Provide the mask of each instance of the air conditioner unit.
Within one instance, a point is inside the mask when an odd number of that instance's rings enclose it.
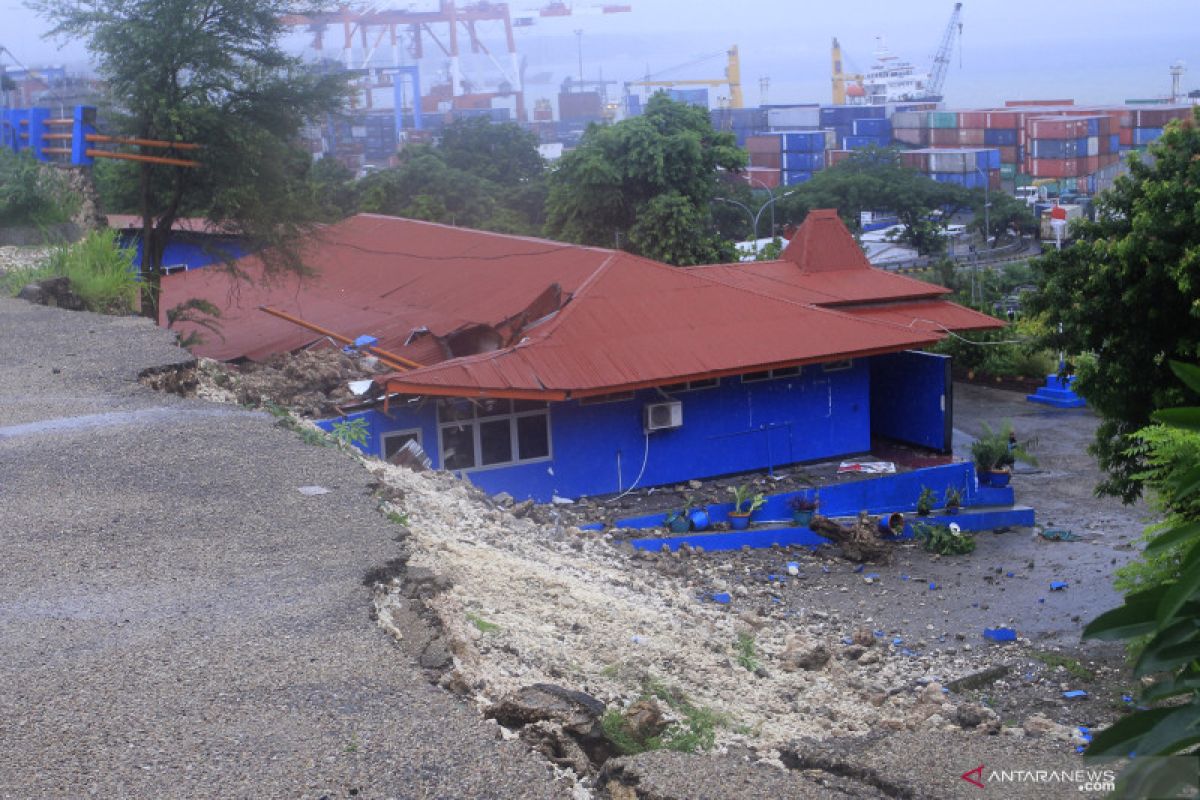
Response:
[[[644,405],[644,428],[646,432],[679,428],[682,424],[682,406],[680,401],[672,401]]]

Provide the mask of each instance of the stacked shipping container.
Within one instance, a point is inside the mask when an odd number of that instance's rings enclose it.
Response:
[[[833,135],[831,132],[817,130],[774,133],[748,137],[746,144],[752,169],[759,170],[775,169],[778,174],[775,184],[792,185],[803,183],[812,178],[813,173],[825,168],[825,152]]]
[[[961,148],[955,149],[925,148],[900,153],[901,163],[926,174],[935,181],[960,185],[971,188],[1001,189],[1000,165],[1000,151],[995,148]]]
[[[1095,114],[1084,116],[1061,115],[1051,116],[1028,116],[1026,123],[1026,136],[1028,143],[1026,150],[1025,173],[1035,178],[1085,178],[1119,161],[1119,134],[1113,133],[1113,117],[1107,114]]]

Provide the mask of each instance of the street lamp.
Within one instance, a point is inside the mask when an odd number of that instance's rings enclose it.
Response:
[[[975,165],[975,171],[979,173],[983,179],[984,198],[985,230],[985,246],[990,247],[990,213],[989,182],[988,175],[979,167]],[[974,278],[972,290],[972,300],[975,300],[975,285],[979,284],[978,275],[978,257],[976,257],[973,270]],[[981,284],[979,287],[979,301],[982,302],[983,298],[983,292]]]
[[[794,194],[794,189],[779,196],[773,195],[758,209],[757,213],[753,212],[749,207],[739,201],[734,200],[722,197],[713,197],[714,200],[738,206],[746,212],[751,220],[753,229],[752,234],[754,242],[754,248],[756,256],[758,251],[758,241],[757,226],[763,212],[768,207],[772,207],[772,237],[774,234],[774,203],[779,199]]]

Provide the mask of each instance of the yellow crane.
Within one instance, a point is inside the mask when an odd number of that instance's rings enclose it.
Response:
[[[852,74],[843,72],[843,62],[841,50],[838,40],[835,36],[832,41],[831,55],[832,59],[832,100],[834,105],[845,105],[847,97],[847,83],[849,82],[861,92],[861,82],[864,76],[860,74]]]
[[[728,85],[730,93],[729,100],[729,107],[739,109],[744,107],[744,103],[740,77],[740,64],[737,44],[726,52],[727,64],[724,77],[710,79],[652,80],[634,81],[625,83],[627,91],[630,86],[655,87],[702,86],[715,86]]]

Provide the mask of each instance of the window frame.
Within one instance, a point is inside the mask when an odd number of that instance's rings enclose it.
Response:
[[[421,428],[411,428],[409,429],[397,429],[384,432],[380,434],[380,445],[379,452],[382,459],[386,461],[389,457],[387,453],[387,443],[390,438],[402,436],[413,436],[420,447],[424,448],[423,439],[423,432]]]
[[[507,400],[509,410],[505,413],[479,416],[479,406],[471,402],[472,417],[442,422],[440,417],[443,405],[437,409],[438,420],[437,425],[438,435],[439,461],[442,469],[458,472],[474,472],[549,461],[553,460],[553,435],[550,423],[550,407],[548,402],[541,408],[513,411],[513,401]],[[481,463],[483,457],[481,423],[494,422],[501,420],[508,422],[510,447],[513,456],[511,460],[486,464]],[[443,430],[457,428],[470,427],[472,431],[472,443],[474,454],[474,466],[449,468],[445,466]],[[518,419],[538,416],[545,417],[547,449],[547,455],[528,459],[520,458],[520,448]]]
[[[716,389],[720,387],[721,382],[721,378],[711,378],[694,381],[688,381],[659,387],[664,392],[671,394],[675,394]]]
[[[803,371],[803,366],[797,365],[793,367],[783,367],[774,369],[760,370],[750,373],[746,373],[741,376],[741,383],[745,384],[750,383],[756,383],[802,377]],[[760,377],[747,379],[747,375],[765,375],[765,377]],[[776,374],[785,370],[790,370],[783,374]],[[789,372],[794,369],[796,372]]]
[[[847,371],[854,368],[854,359],[851,358],[822,364],[822,371],[826,373],[835,372]]]

